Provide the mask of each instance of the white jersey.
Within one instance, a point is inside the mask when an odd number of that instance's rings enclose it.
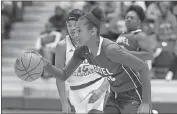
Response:
[[[94,109],[98,110],[103,111],[104,101],[106,93],[106,90],[99,99],[94,103],[88,103],[89,101],[90,96],[92,95],[92,91],[97,89],[101,86],[104,81],[104,78],[103,78],[98,74],[94,72],[90,74],[91,73],[87,74],[86,72],[91,69],[93,69],[93,66],[88,63],[87,60],[84,60],[81,64],[67,80],[66,82],[67,84],[69,95],[69,99],[72,105],[74,106],[76,113],[88,113],[90,109],[91,110]],[[65,64],[67,64],[70,60],[72,58],[75,48],[72,43],[68,35],[65,40],[66,40],[66,57]],[[81,87],[82,85],[82,88],[78,88]],[[73,89],[76,88],[78,89]],[[85,85],[87,86],[84,86]]]
[[[101,77],[100,75],[95,72],[91,74],[85,73],[86,72],[90,69],[93,69],[93,66],[89,64],[87,60],[85,59],[81,64],[74,72],[71,77],[67,79],[67,83],[68,82],[70,86],[80,85],[86,83],[87,83]],[[70,36],[66,36],[66,55],[65,64],[67,64],[69,62],[73,55],[75,48],[72,43],[70,38],[68,37]]]

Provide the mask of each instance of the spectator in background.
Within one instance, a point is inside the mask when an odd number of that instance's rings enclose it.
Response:
[[[60,41],[61,37],[61,33],[56,31],[54,31],[52,23],[48,22],[47,24],[46,22],[45,29],[37,39],[36,46],[36,48],[34,49],[38,50],[39,53],[45,58],[51,62],[51,64],[54,64],[55,60],[54,62],[55,58],[54,60],[55,54],[54,56],[55,52],[55,48],[58,42]],[[49,75],[46,73],[44,73],[45,78],[47,76]]]
[[[146,15],[147,19],[152,20],[154,23],[155,21],[158,17],[159,17],[161,13],[158,6],[157,7],[157,2],[151,2],[153,3],[149,4],[146,10]]]
[[[171,4],[172,8],[171,6],[172,9],[172,13],[176,16],[177,19],[177,1],[172,1]]]
[[[65,18],[66,13],[65,10],[63,10],[60,6],[56,6],[55,10],[55,14],[49,19],[49,22],[52,23],[53,27],[55,27],[56,31],[63,33],[65,30],[65,22],[66,16]]]
[[[83,11],[87,13],[88,12],[95,6],[97,5],[97,2],[95,1],[86,1],[85,5],[83,7]]]
[[[101,30],[101,36],[105,37],[113,41],[115,41],[120,34],[121,33],[126,29],[122,15],[122,9],[121,5],[122,6],[121,2],[117,2],[111,1],[113,2],[105,2],[101,4],[105,14],[104,24],[102,26],[100,32]]]
[[[170,80],[175,79],[176,81],[177,77],[177,40],[176,43],[173,53],[174,51],[174,54],[175,58],[173,59],[172,64],[171,64],[168,72],[167,73],[166,78],[165,76],[166,80]]]
[[[13,5],[12,7],[13,3],[11,2],[2,2],[1,14],[2,16],[2,23],[1,27],[3,31],[2,30],[2,35],[4,39],[9,39],[10,37],[9,36],[11,29],[13,21],[13,11],[12,13]]]
[[[176,30],[177,32],[177,22],[176,18],[172,13],[169,6],[170,6],[169,2],[164,2],[164,1],[162,2],[158,2],[158,4],[157,4],[160,10],[161,14],[156,20],[155,23],[155,32],[157,36],[157,38],[159,42],[159,49],[161,49],[161,53],[160,54],[156,59],[154,65],[155,67],[166,68],[168,69],[174,57],[172,53],[174,52],[172,50],[174,49],[175,43],[177,39]]]

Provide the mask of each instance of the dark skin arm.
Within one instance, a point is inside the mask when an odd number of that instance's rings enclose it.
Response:
[[[151,43],[146,34],[144,33],[140,33],[134,36],[137,41],[138,44],[140,49],[142,50],[138,52],[139,51],[131,51],[127,50],[128,52],[134,55],[142,60],[152,60],[153,58],[153,49],[151,47]]]
[[[86,58],[81,57],[80,55],[82,52],[82,48],[79,48],[75,50],[74,54],[67,65],[62,69],[56,67],[50,64],[45,60],[42,60],[47,64],[45,65],[44,66],[44,70],[45,70],[53,76],[58,79],[64,81],[68,79],[71,75],[79,66],[84,60]]]

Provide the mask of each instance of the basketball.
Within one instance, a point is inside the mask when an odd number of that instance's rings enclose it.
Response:
[[[21,56],[16,59],[14,67],[16,75],[22,80],[24,81],[31,82],[36,80],[42,75],[43,71],[43,63],[39,55],[36,54],[31,52],[25,52],[21,54]]]

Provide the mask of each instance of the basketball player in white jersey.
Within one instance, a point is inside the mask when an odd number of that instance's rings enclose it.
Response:
[[[75,71],[69,79],[64,83],[57,79],[56,80],[57,87],[59,92],[62,105],[62,111],[65,113],[70,113],[71,111],[70,105],[68,101],[68,96],[70,102],[74,107],[76,113],[93,113],[102,112],[103,110],[105,98],[109,85],[107,79],[103,78],[98,74],[94,72],[90,72],[90,73],[87,72],[88,70],[93,68],[93,66],[89,65],[86,59]],[[77,41],[78,39],[76,29],[76,23],[80,17],[84,15],[84,12],[78,9],[73,9],[69,14],[67,18],[66,23],[69,36],[68,34],[65,39],[59,42],[56,48],[56,59],[55,63],[56,67],[60,68],[64,68],[64,67],[69,61],[73,55],[75,48],[77,45]],[[69,92],[67,93],[66,85],[70,85],[68,87]]]

